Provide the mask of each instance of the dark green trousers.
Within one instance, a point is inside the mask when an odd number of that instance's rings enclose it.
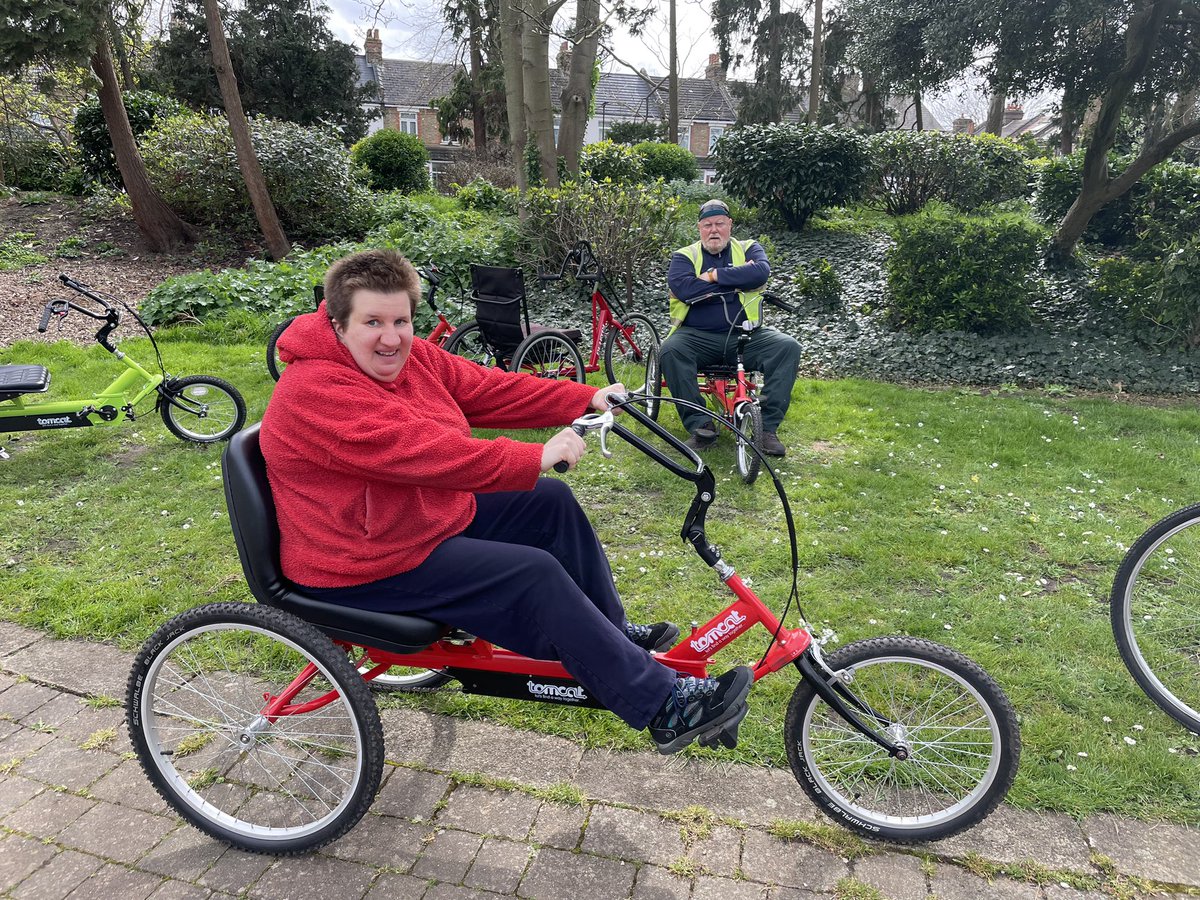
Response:
[[[674,397],[700,404],[704,403],[697,380],[697,370],[710,365],[736,365],[737,333],[716,333],[680,326],[662,344],[660,350],[661,368],[669,390]],[[776,432],[783,421],[790,403],[792,388],[796,379],[801,352],[800,344],[788,334],[763,326],[752,335],[745,351],[744,361],[747,371],[758,371],[764,374],[761,401],[765,431]],[[702,413],[680,407],[679,413],[685,428],[690,432],[712,421]]]

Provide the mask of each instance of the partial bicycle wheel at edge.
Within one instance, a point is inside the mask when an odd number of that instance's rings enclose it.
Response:
[[[755,402],[742,402],[735,411],[735,425],[748,439],[736,438],[736,456],[738,472],[744,483],[751,484],[756,480],[760,472],[763,449],[763,436],[764,428],[761,407]]]
[[[1003,800],[1016,775],[1020,752],[1020,737],[1014,711],[1002,690],[984,670],[961,654],[930,641],[904,637],[884,637],[852,643],[825,658],[827,666],[840,675],[849,691],[885,720],[882,730],[889,739],[908,746],[909,758],[901,762],[843,719],[804,680],[798,685],[789,704],[785,726],[785,741],[790,765],[802,788],[827,815],[861,834],[902,843],[937,840],[960,832],[981,821]]]
[[[530,374],[538,378],[558,380],[572,380],[582,383],[587,379],[582,357],[576,344],[560,331],[548,330],[535,333],[526,338],[513,352],[511,371]]]
[[[128,682],[126,711],[132,744],[151,783],[176,812],[209,835],[247,851],[284,855],[308,851],[336,839],[356,824],[369,808],[380,782],[384,753],[382,729],[373,698],[345,653],[316,628],[280,610],[251,604],[225,603],[199,607],[175,617],[156,631],[139,652]],[[267,719],[265,695],[280,697],[288,690],[296,691],[279,715]]]
[[[1172,513],[1148,529],[1129,549],[1118,569],[1110,597],[1111,624],[1122,660],[1141,688],[1166,713],[1191,731],[1200,733],[1200,588],[1200,518],[1200,503]]]
[[[279,357],[277,351],[277,343],[282,334],[297,317],[293,316],[277,325],[268,339],[266,351],[266,362],[268,370],[274,381],[278,382],[285,365]]]
[[[197,443],[211,443],[228,439],[243,427],[246,416],[246,405],[239,391],[223,379],[205,375],[192,375],[172,380],[162,386],[158,408],[166,426],[171,433],[182,440]]]
[[[622,383],[630,392],[645,394],[644,410],[651,419],[657,419],[662,388],[658,354],[660,343],[656,329],[648,317],[641,314],[630,314],[624,321],[621,327],[611,326],[606,330],[603,345],[603,357],[606,376],[611,384]]]

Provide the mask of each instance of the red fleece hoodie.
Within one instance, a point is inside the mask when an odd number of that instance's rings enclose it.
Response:
[[[597,388],[572,382],[548,381],[485,367],[448,353],[417,337],[396,381],[384,384],[366,375],[334,333],[323,303],[317,312],[298,317],[279,340],[280,356],[287,365],[262,420],[261,441],[280,525],[282,570],[288,579],[310,587],[342,587],[362,584],[414,569],[444,540],[465,530],[476,512],[474,493],[532,489],[540,473],[542,444],[472,438],[471,427],[520,428],[565,425],[586,412]]]

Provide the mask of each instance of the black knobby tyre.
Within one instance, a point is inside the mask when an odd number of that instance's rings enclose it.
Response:
[[[805,792],[828,816],[860,834],[902,843],[938,840],[960,832],[982,820],[1003,800],[1017,773],[1020,751],[1020,735],[1014,711],[1002,690],[982,668],[961,654],[930,641],[904,637],[887,637],[855,642],[826,657],[828,668],[843,673],[848,689],[889,722],[883,731],[891,740],[908,745],[911,754],[905,762],[891,758],[884,749],[850,725],[818,696],[806,680],[798,685],[789,704],[785,726],[785,742],[792,771]]]
[[[1122,660],[1142,690],[1170,717],[1192,731],[1200,734],[1200,591],[1196,587],[1200,579],[1200,503],[1170,514],[1152,526],[1136,540],[1120,564],[1110,596],[1111,625]]]
[[[583,384],[587,379],[582,357],[576,344],[561,332],[553,331],[542,331],[527,337],[514,352],[511,365],[511,371],[528,373],[540,378],[559,380],[573,380]]]
[[[747,440],[736,437],[736,455],[738,472],[744,483],[751,484],[757,479],[761,468],[761,455],[763,451],[763,432],[764,428],[761,407],[755,402],[745,402],[740,404],[735,412],[735,425],[746,436]]]
[[[247,851],[290,856],[319,847],[341,836],[363,817],[378,790],[384,758],[382,727],[373,698],[344,651],[314,627],[281,610],[252,604],[222,603],[198,607],[173,618],[154,633],[138,653],[127,686],[126,711],[131,741],[144,771],[156,790],[180,816],[212,837]],[[298,690],[285,714],[270,721],[261,715],[265,692],[278,697],[309,664],[315,676]]]
[[[276,326],[268,340],[266,350],[266,364],[269,372],[274,381],[278,382],[283,371],[286,366],[278,356],[276,344],[283,333],[296,317],[292,316]]]
[[[629,391],[644,394],[647,398],[643,408],[650,419],[656,419],[660,404],[658,400],[662,393],[661,375],[658,359],[660,341],[657,331],[649,318],[641,314],[631,314],[623,321],[624,328],[608,327],[603,342],[603,356],[606,376],[611,384],[622,383]]]
[[[492,367],[498,364],[495,355],[485,340],[479,325],[474,320],[457,328],[448,338],[443,348],[449,353],[460,356],[484,366]]]
[[[168,430],[179,439],[196,443],[210,443],[226,440],[242,428],[246,417],[246,404],[239,391],[223,379],[205,375],[194,375],[172,380],[162,387],[163,394],[159,399],[159,411]]]

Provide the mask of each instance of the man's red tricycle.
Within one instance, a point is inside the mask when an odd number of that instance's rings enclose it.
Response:
[[[433,621],[330,604],[309,597],[281,576],[277,524],[255,426],[235,436],[223,456],[226,497],[241,563],[256,604],[224,603],[198,607],[173,618],[152,635],[136,658],[126,694],[129,731],[140,762],[156,789],[180,815],[211,836],[250,851],[288,855],[314,849],[343,835],[366,814],[380,783],[385,754],[381,722],[370,687],[420,688],[453,678],[465,692],[584,707],[598,705],[557,661],[526,658]],[[606,413],[582,417],[573,425],[579,433],[598,429],[604,453],[612,432],[696,488],[680,534],[733,592],[733,600],[656,659],[684,675],[706,676],[714,655],[757,626],[772,637],[754,672],[756,681],[791,665],[801,673],[783,724],[788,759],[800,787],[831,818],[864,835],[905,843],[945,838],[978,823],[1004,799],[1017,771],[1021,743],[1014,711],[1000,687],[983,669],[956,651],[920,638],[886,637],[854,642],[824,657],[803,620],[793,629],[783,625],[796,593],[797,554],[790,510],[777,478],[792,541],[792,592],[778,618],[705,537],[705,516],[715,497],[715,477],[698,456],[638,408],[639,396],[609,400],[688,462],[684,464]],[[701,736],[701,745],[734,747],[737,725]],[[422,674],[396,677],[397,667]]]

